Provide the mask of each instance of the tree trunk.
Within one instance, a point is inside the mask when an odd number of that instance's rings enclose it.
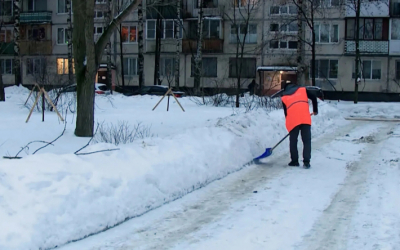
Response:
[[[120,24],[119,40],[120,46],[120,66],[121,70],[122,84],[123,89],[125,86],[125,75],[124,62],[123,47],[123,43],[122,28],[122,24]],[[140,82],[139,83],[140,85]]]
[[[358,85],[359,85],[358,81],[359,75],[360,55],[359,43],[360,37],[359,38],[360,22],[361,2],[361,0],[357,0],[356,13],[356,23],[355,42],[356,49],[355,66],[355,84],[354,99],[354,103],[357,104],[358,102]],[[360,78],[361,80],[361,75]]]
[[[20,0],[13,0],[14,18],[14,69],[15,81],[15,85],[19,86],[22,82],[21,76],[20,57],[19,39],[20,37]]]
[[[94,23],[93,21],[94,15],[93,11],[94,7],[94,1],[81,2],[80,0],[73,0],[73,8],[74,22],[84,24],[82,29],[73,29],[73,41],[75,64],[77,75],[77,116],[75,132],[75,136],[89,137],[93,136],[94,118],[94,82],[96,73],[95,64],[94,35],[93,31]]]
[[[160,80],[160,61],[161,41],[161,36],[163,35],[162,30],[162,19],[160,13],[161,9],[159,5],[158,8],[157,18],[156,25],[156,44],[155,59],[154,78],[154,85],[159,85],[160,83],[159,78]],[[161,4],[164,2],[161,0]]]
[[[5,94],[4,85],[2,77],[2,73],[0,69],[0,102],[4,102],[5,100]]]
[[[311,5],[311,11],[310,16],[311,14],[311,21],[310,19],[311,25],[313,27],[310,27],[312,31],[312,46],[311,44],[312,50],[312,55],[311,68],[312,73],[313,71],[312,80],[312,86],[316,86],[316,78],[315,80],[316,71],[315,73],[316,67],[316,39],[315,34],[314,15],[314,3],[312,0]]]
[[[203,32],[203,25],[204,21],[203,16],[203,0],[197,0],[199,11],[197,23],[197,46],[196,55],[194,61],[194,67],[195,71],[194,78],[194,94],[196,95],[200,95],[201,71],[202,73],[202,52]]]
[[[301,85],[305,85],[305,65],[304,61],[305,51],[304,45],[305,37],[305,30],[303,18],[302,10],[305,10],[305,4],[304,0],[298,0],[298,14],[297,18],[298,30],[298,36],[297,57],[297,84]]]
[[[139,89],[143,89],[141,88],[145,85],[144,72],[144,41],[143,32],[144,28],[143,15],[143,4],[141,3],[138,8],[138,65],[139,85]]]
[[[175,68],[175,87],[179,89],[180,63],[180,34],[179,30],[180,26],[180,8],[181,10],[180,0],[176,0],[176,7],[177,15],[175,21],[175,29],[176,49]]]
[[[75,133],[76,136],[89,137],[93,137],[94,117],[94,82],[98,66],[108,42],[111,36],[123,20],[137,7],[141,0],[133,0],[108,26],[95,45],[94,40],[94,35],[93,31],[94,23],[94,1],[88,1],[84,2],[80,0],[73,0],[73,12],[74,22],[81,24],[83,28],[77,29],[73,29],[73,50],[75,63],[77,86],[77,115]]]
[[[68,28],[67,32],[68,50],[68,71],[69,85],[71,85],[74,83],[73,76],[73,59],[72,61],[73,56],[72,51],[73,51],[72,46],[73,41],[72,36],[72,32],[73,28],[72,23],[72,17],[71,0],[67,0],[66,5],[67,3],[67,9],[68,15],[67,22]]]
[[[113,93],[112,86],[112,70],[111,66],[112,62],[111,55],[111,40],[109,39],[106,47],[107,49],[107,83],[108,89],[109,89],[111,94]],[[113,18],[112,13],[112,1],[110,0],[108,0],[108,7],[107,11],[105,29]]]

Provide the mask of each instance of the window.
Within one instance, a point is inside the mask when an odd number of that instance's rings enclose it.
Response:
[[[233,43],[237,43],[239,39],[240,44],[244,41],[244,43],[257,43],[257,25],[255,24],[251,24],[247,25],[243,24],[238,25],[231,25],[230,42]],[[244,37],[245,38],[245,42],[244,39]]]
[[[203,23],[203,37],[206,38],[220,38],[220,20],[218,19],[205,19]],[[197,27],[197,22],[196,24],[196,29]]]
[[[279,31],[279,24],[275,23],[271,23],[270,26],[270,30],[271,32],[275,32]]]
[[[138,74],[138,69],[137,58],[124,58],[123,65],[124,63],[124,75],[127,76],[134,76]]]
[[[338,77],[338,60],[337,60],[320,59],[315,61],[315,69],[316,67],[315,78],[318,79],[337,79]],[[311,65],[312,61],[310,63],[310,73],[311,71],[310,78],[311,78],[313,74]]]
[[[316,43],[338,43],[339,41],[339,34],[338,25],[336,24],[324,24],[320,23],[320,24],[314,24],[315,32]]]
[[[393,2],[392,5],[392,15],[395,16],[399,16],[400,14],[400,2]]]
[[[69,62],[67,58],[57,58],[57,74],[61,75],[64,74],[69,74]],[[73,72],[75,75],[75,69],[74,60],[72,57],[72,64]]]
[[[68,11],[67,7],[66,0],[58,0],[58,9],[57,13],[61,14],[68,13]],[[72,0],[71,2],[71,10],[72,8]]]
[[[396,79],[399,80],[400,80],[400,61],[396,61]]]
[[[289,22],[291,23],[283,24],[271,23],[270,26],[270,31],[275,32],[279,32],[277,31],[284,32],[296,32],[298,31],[298,27],[297,22]]]
[[[57,44],[67,44],[67,29],[65,28],[58,28],[57,33]]]
[[[255,0],[233,0],[234,2],[234,7],[239,8],[244,7],[248,7],[250,4],[250,6],[255,4]]]
[[[297,9],[298,9],[296,5],[283,5],[281,6],[271,6],[270,9],[270,15],[293,15],[297,14]]]
[[[400,40],[400,19],[392,18],[391,35],[391,39],[394,40]]]
[[[135,26],[122,26],[121,34],[122,38],[122,42],[129,43],[133,43],[137,42],[137,27]]]
[[[271,40],[269,45],[271,49],[297,49],[297,41],[293,41],[279,40]]]
[[[0,42],[6,42],[8,43],[13,41],[13,31],[10,29],[5,29],[0,30]]]
[[[362,40],[388,40],[388,19],[376,18],[360,18],[360,22],[359,39]],[[354,18],[346,19],[346,40],[354,40],[355,38],[356,26],[356,22]]]
[[[318,6],[326,7],[330,7],[339,6],[340,2],[339,1],[341,0],[314,0],[314,4]]]
[[[241,62],[241,59],[238,59],[238,67],[239,69],[241,65],[241,72],[240,76],[244,78],[255,78],[256,76],[256,58],[243,58]],[[237,62],[236,58],[230,58],[229,61],[229,77],[238,77],[238,74],[236,70],[236,62]]]
[[[46,62],[45,58],[28,58],[27,61],[27,73],[28,75],[39,74],[44,74],[46,69]]]
[[[14,60],[12,59],[0,59],[0,68],[1,72],[3,75],[6,74],[13,74],[13,72]]]
[[[203,0],[203,6],[201,7],[206,8],[217,8],[218,6],[218,0]],[[199,2],[201,1],[193,0],[197,2],[197,6],[199,6]]]
[[[94,11],[94,18],[97,19],[104,19],[105,13],[102,11],[96,11],[98,10]]]
[[[102,34],[104,30],[104,28],[102,27],[94,27],[94,40],[97,41],[100,37]]]
[[[13,1],[11,0],[4,0],[0,2],[0,16],[12,16],[13,14]]]
[[[374,80],[381,79],[381,61],[371,60],[363,60],[361,63],[359,70],[362,72],[362,78],[368,80]],[[352,78],[354,79],[356,74],[355,73],[355,63],[353,63],[353,69]]]
[[[177,28],[174,20],[170,20],[164,19],[161,24],[162,36],[163,39],[174,38],[175,30],[175,29],[179,29],[178,31],[179,38],[182,38],[182,28],[180,24],[179,24]],[[156,20],[147,20],[147,26],[146,24],[147,32],[147,39],[155,39],[156,37]]]
[[[160,75],[163,76],[168,76],[170,77],[174,75],[174,64],[175,66],[174,60],[176,59],[172,58],[161,58],[160,71]]]
[[[217,58],[215,57],[203,57],[202,60],[202,71],[201,73],[203,77],[217,77]],[[195,64],[194,57],[192,57],[191,64],[191,76],[193,77],[195,74]]]

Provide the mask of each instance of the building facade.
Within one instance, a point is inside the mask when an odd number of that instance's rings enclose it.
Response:
[[[350,92],[354,90],[355,80],[355,11],[350,2],[335,0],[304,1],[313,6],[306,5],[307,17],[303,25],[305,32],[301,37],[298,33],[298,9],[292,0],[237,0],[233,1],[221,0],[182,0],[180,11],[180,25],[176,24],[177,15],[176,0],[148,0],[143,2],[144,8],[144,85],[158,84],[176,86],[174,76],[177,53],[179,53],[179,87],[191,88],[194,84],[194,58],[196,54],[198,17],[200,8],[203,12],[202,71],[201,88],[230,88],[237,87],[237,76],[241,75],[240,84],[241,88],[246,89],[251,80],[256,79],[261,93],[267,94],[279,90],[286,82],[296,82],[297,58],[298,40],[305,42],[304,64],[310,66],[312,49],[312,37],[311,26],[315,29],[316,85],[328,91]],[[30,85],[34,83],[56,85],[69,83],[68,16],[67,0],[20,0],[20,35],[19,39],[22,81],[23,85]],[[386,0],[374,1],[368,0],[362,4],[359,33],[361,58],[359,92],[400,93],[400,0]],[[113,85],[138,86],[138,13],[134,10],[110,39],[111,47],[108,59],[105,52],[95,81],[104,82],[111,76]],[[14,52],[13,45],[14,37],[13,0],[2,0],[0,8],[2,22],[0,41],[0,58],[3,80],[6,85],[14,83],[13,66]],[[107,13],[111,12],[113,16],[120,12],[129,1],[125,0],[113,1],[111,7],[108,0],[96,0],[94,36],[95,40],[103,33],[107,18]],[[162,14],[159,49],[160,54],[158,78],[155,70],[157,50],[157,12]],[[307,84],[311,84],[311,71],[309,66],[305,73]],[[238,73],[237,61],[241,61],[241,74]],[[79,24],[73,24],[73,28],[79,28]],[[106,72],[111,68],[111,74]]]

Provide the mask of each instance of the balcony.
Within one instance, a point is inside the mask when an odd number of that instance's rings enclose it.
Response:
[[[52,41],[50,40],[35,41],[31,41],[27,40],[29,41],[20,41],[20,51],[21,55],[47,55],[52,54]]]
[[[20,23],[48,23],[52,21],[52,11],[34,11],[32,12],[21,12],[20,15]]]
[[[389,15],[389,0],[381,0],[377,1],[366,1],[362,2],[360,11],[361,17],[388,17]],[[347,0],[346,7],[346,16],[349,17],[355,17],[356,15],[354,1],[352,0]]]
[[[359,45],[360,49],[360,53],[363,54],[377,55],[381,54],[381,55],[390,53],[389,52],[389,42],[387,41],[368,41],[362,40]],[[355,54],[356,50],[355,41],[345,41],[345,54]]]
[[[223,41],[225,40],[219,39],[205,39],[207,40],[203,40],[202,48],[202,52],[205,53],[222,53],[223,51]],[[195,40],[182,40],[182,52],[185,53],[196,53],[197,47],[197,41]]]

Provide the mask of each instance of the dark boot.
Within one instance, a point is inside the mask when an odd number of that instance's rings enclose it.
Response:
[[[300,166],[299,162],[297,161],[293,161],[293,160],[287,165],[290,166],[297,166],[295,167]]]
[[[311,167],[309,162],[304,162],[304,164],[303,168],[305,169],[309,169]]]

